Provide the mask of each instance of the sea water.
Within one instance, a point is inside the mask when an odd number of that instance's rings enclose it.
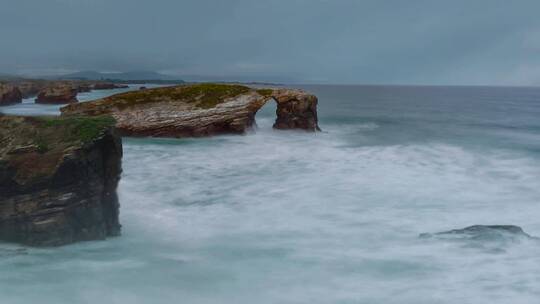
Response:
[[[0,243],[0,303],[130,303],[415,303],[538,303],[540,299],[540,242],[534,239],[518,238],[464,241],[441,238],[419,238],[419,234],[450,230],[477,224],[512,224],[520,226],[531,235],[540,237],[540,88],[352,86],[304,86],[319,97],[320,134],[272,130],[275,107],[271,102],[257,114],[257,132],[243,136],[220,136],[198,139],[124,139],[123,175],[119,188],[121,210],[122,236],[101,241],[81,243],[64,247],[39,249]],[[56,114],[57,108],[29,103],[2,108],[3,112],[27,114]],[[84,93],[85,101],[114,91]]]

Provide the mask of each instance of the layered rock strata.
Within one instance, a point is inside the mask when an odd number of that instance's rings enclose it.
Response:
[[[0,240],[20,243],[35,246],[54,246],[83,241],[102,239],[120,234],[118,197],[116,191],[121,172],[122,145],[120,137],[114,131],[114,121],[111,117],[81,118],[49,118],[6,116],[0,116]]]

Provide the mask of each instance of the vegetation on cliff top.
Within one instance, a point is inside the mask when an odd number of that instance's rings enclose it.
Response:
[[[263,96],[271,96],[273,94],[274,90],[272,89],[259,89],[258,88],[257,93]]]
[[[205,109],[210,109],[226,101],[226,100],[251,91],[249,87],[238,85],[234,85],[210,83],[201,83],[203,84],[180,85],[180,86],[156,88],[139,91],[128,92],[115,95],[93,102],[68,106],[65,108],[69,109],[72,108],[77,109],[79,108],[91,110],[97,113],[107,113],[114,107],[121,109],[134,105],[161,102],[181,102],[192,105],[196,108]]]
[[[92,140],[98,137],[102,134],[104,130],[114,125],[116,120],[109,116],[98,116],[96,117],[78,117],[58,118],[42,117],[46,127],[56,127],[67,131],[66,138],[68,140],[78,140],[84,143]]]
[[[47,176],[55,171],[57,163],[61,161],[67,150],[77,149],[99,137],[110,127],[116,123],[111,117],[72,117],[68,118],[54,117],[31,117],[9,116],[0,116],[0,160],[17,168],[17,180],[22,182],[43,176]]]
[[[44,153],[50,150],[64,149],[69,147],[76,146],[89,142],[97,138],[107,129],[115,124],[115,120],[111,117],[106,116],[92,117],[29,117],[7,116],[0,116],[0,133],[2,140],[0,150],[0,155],[7,153],[13,153],[16,149],[20,150],[25,147],[29,149],[32,147],[36,148],[38,152]]]
[[[229,85],[221,84],[205,83],[200,84],[181,86],[160,88],[141,91],[130,92],[111,97],[111,99],[118,99],[126,101],[128,104],[153,102],[160,101],[182,101],[187,103],[191,103],[200,108],[207,109],[212,108],[230,98],[246,93],[250,90],[248,87],[237,85]]]

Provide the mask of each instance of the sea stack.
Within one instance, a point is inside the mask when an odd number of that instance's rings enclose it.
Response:
[[[22,102],[22,94],[20,90],[16,87],[12,85],[6,84],[0,84],[0,106],[3,105],[7,105],[11,104],[20,103]]]
[[[90,116],[109,115],[115,118],[117,122],[116,127],[124,136],[183,137],[197,137],[221,134],[242,134],[254,126],[256,112],[270,100],[275,100],[277,104],[277,117],[273,128],[280,129],[299,129],[309,131],[318,131],[317,108],[317,97],[313,95],[300,90],[286,89],[256,89],[239,85],[205,83],[148,89],[118,94],[96,101],[69,105],[60,109],[63,116]]]
[[[40,90],[36,99],[36,103],[45,104],[58,104],[77,103],[78,101],[76,97],[78,92],[77,88],[70,84],[56,84],[58,85],[49,86],[44,88]]]
[[[0,240],[35,246],[57,246],[80,241],[97,240],[120,234],[118,197],[116,191],[121,172],[122,145],[121,140],[114,130],[114,121],[111,117],[81,118],[47,118],[8,116],[0,116]]]

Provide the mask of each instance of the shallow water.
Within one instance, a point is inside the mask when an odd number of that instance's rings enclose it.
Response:
[[[257,114],[258,132],[244,136],[224,136],[202,139],[124,139],[124,172],[120,186],[122,237],[49,249],[22,248],[16,245],[0,244],[0,303],[246,303],[536,303],[540,297],[540,243],[534,239],[507,238],[485,244],[433,238],[418,238],[419,233],[443,231],[478,224],[515,224],[534,236],[540,236],[540,103],[540,88],[308,86],[320,99],[320,124],[325,132],[314,134],[271,130],[275,105],[269,104]]]

